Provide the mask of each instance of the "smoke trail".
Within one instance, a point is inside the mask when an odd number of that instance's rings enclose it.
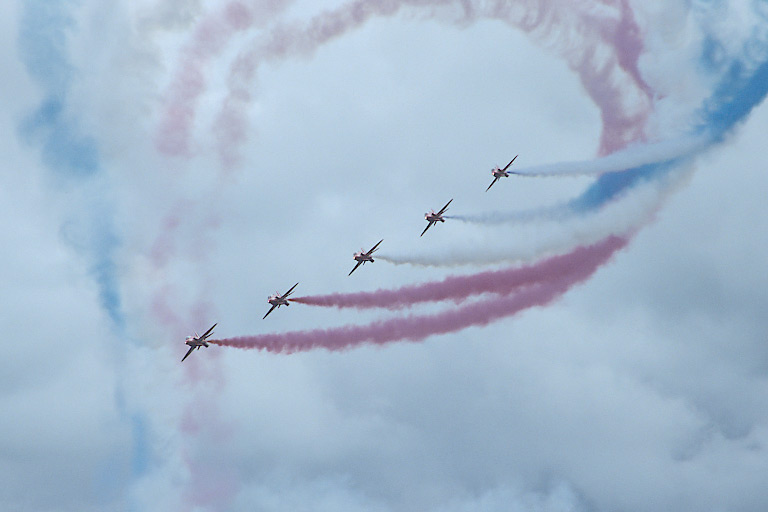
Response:
[[[645,139],[644,129],[651,109],[653,92],[642,77],[638,67],[638,61],[643,49],[642,31],[637,24],[628,0],[605,2],[601,7],[611,7],[616,10],[607,14],[593,6],[587,7],[584,16],[583,26],[590,34],[580,46],[587,46],[574,57],[572,47],[567,49],[565,55],[570,66],[577,74],[587,93],[600,110],[602,129],[598,154],[605,155],[612,153],[632,142]],[[612,53],[609,57],[601,58],[600,53],[607,49]],[[563,9],[563,5],[558,5],[555,9]]]
[[[68,29],[73,23],[63,2],[50,2],[43,0],[32,0],[24,4],[19,35],[19,52],[28,72],[43,89],[44,98],[38,108],[19,126],[20,134],[31,144],[40,145],[44,163],[54,174],[57,186],[63,186],[70,191],[74,187],[80,196],[75,203],[85,207],[61,227],[64,238],[88,259],[88,266],[98,285],[101,303],[115,326],[122,329],[124,320],[121,308],[117,273],[113,256],[120,243],[112,223],[112,212],[101,200],[93,198],[109,194],[98,179],[101,170],[96,139],[84,133],[77,119],[68,109],[67,101],[72,82],[73,72],[68,60],[66,41]]]
[[[229,79],[229,91],[215,122],[214,129],[218,143],[219,158],[225,167],[231,167],[239,161],[238,148],[246,140],[247,124],[244,112],[252,101],[251,82],[261,61],[283,59],[290,56],[311,54],[318,46],[337,38],[349,31],[362,25],[375,15],[394,15],[401,6],[396,2],[373,2],[366,0],[359,0],[332,11],[327,11],[313,18],[303,29],[293,26],[279,25],[272,29],[257,43],[248,45],[252,49],[240,55],[232,66]]]
[[[599,265],[607,261],[617,249],[626,245],[626,239],[611,236],[594,245],[576,248],[571,253],[552,257],[530,266],[490,271],[464,276],[450,276],[440,281],[406,286],[391,290],[381,289],[371,292],[341,293],[294,298],[295,302],[316,306],[361,309],[377,308],[398,309],[410,307],[418,303],[450,300],[458,303],[472,296],[487,293],[499,295],[508,295],[524,287],[548,281],[565,280],[569,275],[582,273],[585,262],[591,265]]]
[[[53,172],[56,186],[64,189],[68,194],[69,202],[78,208],[62,226],[63,238],[86,259],[89,271],[97,283],[101,305],[121,338],[130,339],[125,333],[125,320],[121,304],[118,273],[114,260],[120,242],[113,223],[113,210],[108,206],[109,192],[105,187],[96,139],[83,131],[77,117],[69,110],[69,98],[74,78],[73,66],[69,62],[67,41],[73,25],[69,3],[58,1],[30,0],[24,2],[18,39],[20,57],[30,75],[41,88],[44,97],[39,108],[21,124],[20,133],[29,143],[39,145],[44,164]],[[147,469],[150,459],[150,450],[146,430],[146,417],[126,403],[124,378],[118,377],[115,400],[120,416],[130,427],[132,437],[131,458],[132,477],[137,478]],[[125,346],[113,347],[115,351],[123,351]],[[124,355],[120,352],[117,359],[122,362]]]
[[[619,172],[646,165],[673,161],[700,153],[713,142],[714,137],[706,133],[651,143],[644,143],[634,144],[603,157],[583,161],[561,162],[521,168],[515,170],[514,174],[527,177],[576,176],[587,176],[600,175],[611,172]]]
[[[190,45],[185,51],[182,64],[174,77],[167,93],[168,97],[156,136],[156,147],[161,153],[177,156],[190,156],[189,138],[195,116],[195,104],[205,89],[204,70],[211,59],[221,53],[229,39],[235,33],[249,27],[253,20],[253,13],[240,2],[232,2],[215,15],[205,19],[197,26]]]
[[[206,88],[206,69],[212,60],[221,55],[232,38],[237,34],[253,28],[263,26],[291,4],[293,0],[284,0],[275,2],[258,2],[246,5],[241,1],[232,1],[213,14],[203,18],[196,27],[191,40],[184,50],[177,69],[165,94],[166,98],[155,138],[155,144],[158,151],[164,155],[188,157],[192,155],[191,143],[192,129],[196,116],[197,106]]]
[[[703,125],[701,129],[710,128],[714,131],[719,141],[723,140],[728,132],[732,130],[735,126],[744,121],[754,108],[762,102],[768,92],[768,56],[763,55],[764,60],[750,73],[743,63],[737,61],[732,63],[725,77],[706,104],[702,115]]]
[[[335,328],[230,338],[210,341],[216,345],[247,349],[263,349],[271,352],[288,353],[323,348],[330,350],[342,350],[366,343],[379,344],[402,340],[419,341],[431,335],[450,333],[473,326],[483,326],[493,321],[513,315],[525,309],[548,304],[564,293],[572,286],[589,278],[607,258],[602,252],[579,261],[574,260],[571,271],[557,278],[530,285],[509,296],[496,297],[449,309],[438,314],[400,317],[360,326],[347,326]],[[605,244],[611,253],[627,245],[627,239],[615,237]]]
[[[258,66],[266,61],[309,55],[320,46],[362,25],[374,16],[395,16],[403,5],[427,11],[427,16],[438,19],[445,14],[457,25],[465,25],[478,19],[501,20],[543,40],[564,56],[601,112],[603,127],[600,145],[601,155],[613,152],[629,142],[644,139],[643,128],[650,109],[651,90],[640,76],[637,61],[642,49],[641,32],[635,21],[627,0],[608,0],[599,8],[589,4],[566,1],[538,2],[531,1],[513,4],[475,4],[468,1],[457,2],[434,0],[356,0],[339,8],[319,14],[303,27],[279,25],[253,43],[232,65],[229,81],[229,92],[215,122],[220,158],[226,167],[233,165],[239,160],[238,148],[245,140],[247,130],[246,114],[248,105],[252,102],[251,85]],[[453,15],[446,9],[454,7]]]
[[[631,227],[626,225],[627,214],[615,211],[611,222],[605,222],[604,217],[611,217],[607,210],[614,205],[613,210],[620,210],[620,200],[631,200],[641,208],[645,205],[646,211],[639,211],[632,215],[636,224],[644,222],[672,191],[665,186],[680,180],[672,174],[677,170],[690,168],[695,155],[691,154],[677,159],[615,171],[614,174],[636,174],[636,179],[630,184],[619,183],[614,189],[590,187],[580,197],[552,206],[520,211],[494,211],[475,214],[446,216],[451,219],[463,222],[484,225],[518,224],[536,222],[555,222],[562,223],[571,221],[579,223],[577,229],[587,234],[592,231],[599,239],[610,233],[619,233]],[[628,191],[631,187],[636,195],[643,184],[657,196],[654,200],[639,201],[630,197]],[[587,201],[598,201],[591,196],[596,193],[607,195],[611,197],[597,206],[591,206]]]
[[[30,76],[42,86],[44,97],[39,107],[21,123],[18,131],[28,143],[40,146],[43,162],[61,183],[82,188],[94,186],[93,178],[99,171],[99,157],[95,139],[84,133],[77,118],[67,109],[67,98],[72,82],[73,71],[66,54],[67,28],[73,23],[66,9],[59,2],[32,1],[25,3],[19,35],[19,52]],[[82,199],[91,214],[80,222],[87,225],[88,237],[79,237],[83,242],[76,247],[87,255],[89,269],[99,285],[99,295],[102,305],[115,325],[123,323],[113,256],[118,240],[110,223],[111,213],[87,192]]]
[[[43,0],[32,0],[24,4],[19,35],[19,52],[29,74],[42,88],[44,97],[39,107],[20,124],[19,133],[30,144],[40,146],[43,163],[54,173],[57,186],[74,187],[79,197],[74,203],[85,207],[64,224],[62,231],[65,239],[80,253],[86,256],[89,271],[97,282],[101,304],[115,326],[121,329],[124,324],[114,255],[120,245],[112,221],[112,210],[106,206],[104,184],[99,181],[101,170],[96,139],[84,132],[77,118],[68,108],[68,97],[73,79],[73,69],[68,59],[66,41],[69,28],[73,23],[67,8],[60,2],[47,2]]]

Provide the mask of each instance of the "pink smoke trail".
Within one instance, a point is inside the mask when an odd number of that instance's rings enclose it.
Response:
[[[522,287],[544,282],[562,280],[574,273],[580,273],[584,262],[595,264],[601,264],[608,260],[615,251],[617,243],[615,237],[608,237],[593,245],[578,247],[569,254],[554,256],[535,264],[522,267],[490,271],[463,276],[450,276],[440,281],[405,286],[391,290],[381,289],[371,292],[344,293],[299,297],[292,301],[313,306],[362,309],[377,308],[398,309],[410,307],[418,303],[451,300],[458,303],[474,295],[489,293],[499,295],[508,295]]]
[[[598,155],[606,155],[624,147],[629,143],[645,139],[644,126],[651,109],[654,92],[642,77],[638,67],[638,61],[643,49],[643,34],[635,19],[634,14],[627,0],[608,0],[599,3],[614,10],[615,17],[601,9],[594,12],[587,6],[581,14],[584,18],[583,27],[589,34],[575,52],[567,46],[564,53],[570,66],[577,74],[585,90],[600,110],[602,129]],[[552,13],[554,27],[568,26],[567,19],[568,13],[560,6],[549,7],[557,11]],[[610,49],[610,54],[601,56],[601,50]]]
[[[341,350],[367,343],[378,345],[401,340],[419,341],[429,336],[457,331],[472,326],[482,326],[501,318],[513,315],[525,309],[550,303],[574,285],[587,279],[606,261],[607,257],[624,247],[629,239],[613,236],[606,240],[605,249],[608,254],[580,254],[571,257],[571,271],[565,275],[528,286],[513,295],[483,300],[436,314],[395,318],[360,326],[352,325],[335,328],[230,338],[210,341],[216,345],[247,349],[263,349],[271,352],[286,353],[322,348],[330,350]]]
[[[320,46],[362,25],[372,17],[393,15],[401,7],[398,1],[379,1],[359,0],[335,10],[323,12],[312,19],[303,29],[292,26],[278,25],[267,33],[258,44],[250,45],[252,49],[240,55],[234,63],[230,72],[229,86],[230,90],[216,119],[214,129],[218,143],[219,158],[226,168],[234,166],[239,160],[238,147],[244,143],[247,135],[247,120],[244,110],[252,102],[251,85],[258,66],[265,60],[280,60],[292,56],[309,55]]]
[[[199,447],[215,442],[221,445],[228,441],[232,427],[221,416],[219,398],[226,381],[219,352],[206,353],[206,348],[190,356],[181,367],[184,388],[193,399],[184,402],[178,426],[179,435],[185,439],[179,454],[188,471],[189,479],[179,490],[183,511],[204,507],[208,510],[227,510],[240,487],[239,481],[229,467],[212,467],[212,462],[198,453]],[[214,309],[203,292],[189,304],[182,300],[170,277],[169,267],[181,257],[191,258],[200,269],[207,267],[208,250],[212,245],[204,238],[219,225],[215,215],[207,214],[202,222],[180,213],[185,211],[182,203],[177,203],[161,224],[162,228],[147,254],[153,271],[151,315],[170,332],[169,342],[175,345],[174,356],[178,362],[188,347],[182,341],[195,330],[207,329],[214,315]],[[197,276],[204,276],[203,282],[211,280],[204,272],[197,272]],[[183,229],[191,222],[195,229]],[[188,245],[194,245],[195,251],[186,250]],[[208,289],[211,283],[207,282],[201,288]]]
[[[166,98],[155,138],[155,145],[160,153],[171,156],[191,156],[190,142],[192,126],[195,120],[197,104],[206,87],[205,71],[210,61],[221,54],[233,36],[254,26],[258,26],[267,22],[290,4],[291,0],[271,2],[258,2],[253,5],[247,5],[242,1],[232,1],[218,11],[202,20],[195,29],[190,43],[184,48],[180,63],[165,94]]]
[[[545,41],[548,36],[557,36],[556,48],[565,58],[568,64],[577,74],[587,93],[600,110],[603,125],[598,154],[605,155],[624,147],[627,143],[645,139],[643,128],[650,111],[653,92],[642,77],[638,67],[638,61],[643,49],[643,35],[627,0],[605,0],[598,2],[583,2],[566,0],[545,2],[527,0],[527,4],[534,3],[533,14],[515,18],[510,4],[499,3],[490,9],[487,18],[500,19],[518,27],[526,33],[543,33]]]
[[[546,36],[560,30],[559,49],[601,112],[603,127],[599,149],[599,154],[608,154],[633,141],[644,139],[643,128],[650,110],[652,92],[640,75],[637,62],[643,48],[641,31],[626,0],[604,0],[599,11],[589,3],[558,0],[547,2],[525,0],[509,3],[500,2],[475,8],[471,2],[444,0],[357,0],[335,10],[321,13],[303,27],[277,25],[236,60],[231,69],[229,91],[213,127],[217,135],[219,156],[224,167],[235,165],[239,159],[238,148],[244,143],[247,133],[247,107],[252,102],[251,83],[260,64],[267,61],[310,55],[320,46],[359,27],[375,16],[394,16],[403,5],[421,8],[457,5],[462,13],[456,22],[466,24],[478,18],[499,19],[528,33],[540,33]],[[430,15],[437,18],[439,12],[434,8]]]

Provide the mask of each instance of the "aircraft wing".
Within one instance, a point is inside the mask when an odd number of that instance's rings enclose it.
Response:
[[[191,346],[188,351],[182,359],[181,362],[183,362],[191,353],[196,347],[195,346]]]
[[[427,226],[421,234],[420,236],[423,236],[426,232],[434,223],[434,221],[430,221]]]
[[[511,165],[514,161],[519,155],[516,155],[503,170],[504,171],[506,171]]]
[[[278,306],[276,305],[272,305],[268,312],[264,315],[263,319],[264,319]]]
[[[383,239],[382,239],[369,250],[366,254],[370,256],[372,253],[376,251],[378,247],[383,241]]]
[[[362,261],[358,261],[354,268],[352,269],[348,275],[349,276],[361,265],[363,264],[365,260],[360,260]]]
[[[495,177],[491,184],[490,184],[486,190],[486,193],[499,179],[499,177]]]
[[[444,213],[447,209],[449,205],[452,201],[452,198],[437,214],[438,215],[440,215]]]
[[[217,324],[216,322],[213,326],[200,337],[201,340],[205,340],[207,337],[211,335],[214,328],[215,328]]]
[[[294,286],[289,289],[286,293],[282,295],[282,298],[284,298],[288,296],[292,293],[295,288],[299,283],[296,283]]]

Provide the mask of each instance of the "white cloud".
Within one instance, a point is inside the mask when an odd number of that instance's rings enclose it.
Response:
[[[0,440],[1,508],[35,510],[155,509],[252,510],[604,511],[706,510],[762,511],[765,507],[766,444],[765,253],[766,241],[762,149],[767,116],[761,107],[729,146],[712,152],[633,243],[593,278],[554,305],[488,326],[415,344],[280,356],[212,347],[198,351],[181,367],[181,337],[216,320],[219,337],[356,322],[369,317],[295,306],[262,320],[268,292],[299,280],[302,293],[365,289],[444,276],[444,270],[395,267],[379,261],[346,278],[353,250],[384,237],[383,249],[414,246],[427,251],[473,232],[449,222],[419,240],[423,211],[456,196],[455,208],[484,212],[490,205],[530,207],[562,200],[581,190],[584,181],[530,180],[484,194],[490,167],[519,152],[525,164],[589,158],[597,146],[599,117],[564,64],[499,23],[481,22],[463,29],[409,19],[379,20],[319,50],[314,58],[266,66],[253,86],[257,93],[242,170],[222,175],[215,157],[205,153],[189,161],[158,158],[153,143],[155,112],[192,20],[202,13],[197,2],[167,2],[156,8],[152,29],[126,25],[143,18],[150,6],[118,5],[113,10],[86,1],[72,49],[83,75],[73,91],[78,109],[102,147],[108,194],[122,242],[118,259],[129,339],[114,339],[85,262],[61,237],[61,223],[81,206],[48,182],[35,147],[17,144],[15,118],[0,124],[5,165],[30,171],[2,174],[0,212],[8,221],[0,231],[6,280],[0,295],[6,346],[0,365],[0,416],[11,419]],[[21,112],[40,101],[9,46],[0,56],[12,72],[0,90],[5,104]],[[665,92],[692,100],[658,122],[669,129],[698,102],[700,85],[657,72],[650,61],[642,67]],[[681,67],[690,57],[666,6],[646,16],[670,23],[651,48],[680,43],[658,68]],[[153,457],[140,477],[131,473],[137,439],[126,413],[141,415]],[[650,193],[605,214],[605,230],[657,198]],[[177,319],[161,321],[154,299],[162,295]],[[214,118],[216,91],[200,103],[201,119]],[[231,52],[212,65],[212,76],[226,68]],[[212,148],[203,122],[197,135],[202,147]]]

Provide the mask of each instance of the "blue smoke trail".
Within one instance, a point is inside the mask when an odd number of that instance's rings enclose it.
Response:
[[[87,178],[97,173],[99,156],[95,140],[91,137],[81,134],[81,130],[75,119],[70,118],[64,111],[64,96],[49,90],[48,95],[37,110],[25,120],[21,127],[21,131],[27,140],[38,142],[42,145],[42,156],[44,163],[62,177],[81,178]]]
[[[761,64],[755,71],[745,77],[744,63],[734,62],[727,72],[724,80],[716,90],[706,105],[702,116],[704,125],[710,127],[720,141],[739,123],[746,119],[753,109],[762,102],[768,92],[768,61]]]
[[[741,61],[735,61],[730,65],[723,78],[703,107],[700,116],[702,120],[700,126],[695,130],[700,134],[709,133],[713,138],[713,143],[720,143],[740,123],[744,121],[754,108],[762,102],[768,93],[768,60],[764,60],[754,71],[749,72]],[[584,213],[598,209],[619,196],[628,189],[639,183],[652,180],[665,175],[676,166],[695,155],[689,156],[603,175],[579,197],[569,203],[567,207],[575,213]]]
[[[75,24],[69,13],[73,3],[60,0],[26,0],[24,4],[18,41],[20,56],[29,74],[42,89],[44,97],[39,107],[23,121],[19,129],[21,136],[30,144],[39,145],[43,162],[52,173],[57,185],[68,191],[80,188],[79,206],[85,211],[83,216],[62,226],[63,237],[88,259],[88,269],[97,283],[100,302],[121,338],[125,338],[125,319],[121,304],[118,274],[114,258],[120,244],[112,219],[112,211],[87,189],[102,173],[97,140],[83,131],[76,115],[68,109],[68,98],[76,71],[69,61],[67,53],[67,38]],[[119,381],[116,399],[118,409],[131,430],[133,439],[131,473],[136,478],[146,471],[151,459],[147,433],[147,423],[143,416],[129,409],[123,398],[122,385]]]
[[[30,75],[42,86],[44,98],[40,106],[20,125],[20,134],[27,142],[41,145],[42,160],[65,187],[82,185],[86,179],[95,176],[99,171],[99,157],[96,139],[83,133],[76,118],[66,110],[66,101],[73,77],[73,69],[68,61],[66,53],[66,41],[68,29],[74,25],[63,1],[30,0],[24,4],[19,37],[19,47],[20,55]],[[89,247],[81,247],[89,256],[89,269],[98,283],[100,302],[116,327],[123,328],[124,319],[121,310],[118,281],[113,256],[119,244],[106,211],[91,211],[94,228],[87,238]]]
[[[73,22],[61,0],[30,0],[24,3],[19,38],[20,55],[30,75],[43,87],[45,98],[38,109],[22,124],[21,132],[29,139],[38,139],[42,147],[43,159],[48,167],[61,174],[76,177],[85,177],[97,173],[98,155],[95,139],[83,134],[76,120],[65,112],[65,102],[74,73],[66,54],[66,41],[68,29],[73,26]]]

